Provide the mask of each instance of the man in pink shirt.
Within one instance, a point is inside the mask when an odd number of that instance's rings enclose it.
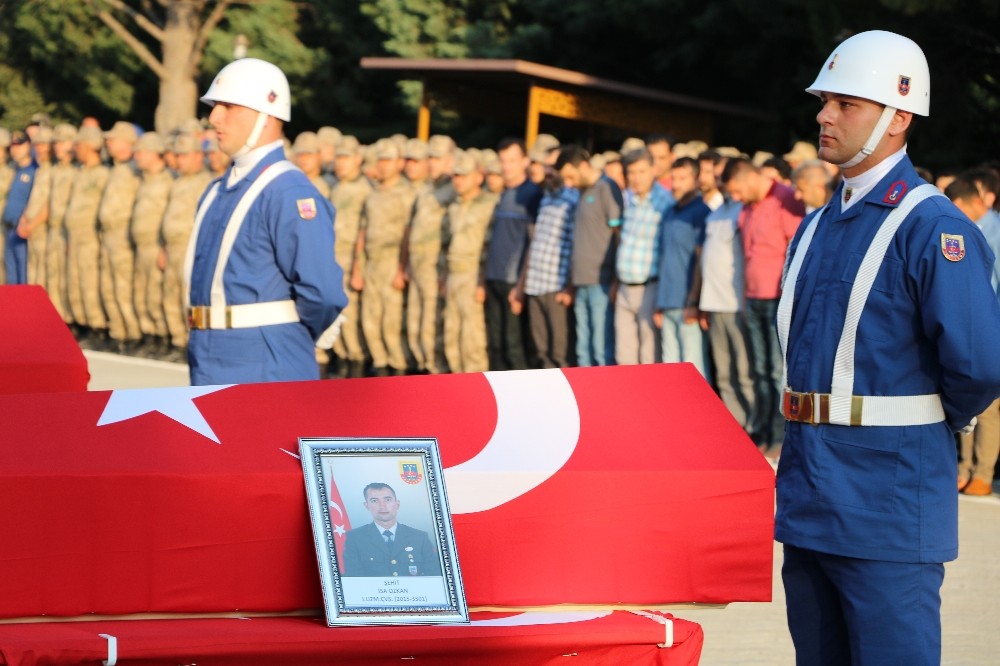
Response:
[[[784,420],[781,414],[783,363],[775,325],[781,278],[787,248],[805,213],[803,204],[795,198],[793,189],[764,175],[748,160],[740,158],[728,161],[722,176],[722,181],[727,192],[734,201],[743,203],[739,226],[743,239],[745,260],[746,315],[752,359],[756,406],[751,435],[762,452],[773,458],[778,458],[784,434]]]

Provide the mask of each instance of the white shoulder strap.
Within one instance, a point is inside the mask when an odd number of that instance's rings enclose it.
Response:
[[[299,169],[288,160],[281,160],[266,168],[250,186],[241,198],[227,222],[223,235],[211,285],[210,300],[210,317],[212,321],[225,321],[225,313],[226,303],[223,280],[225,268],[239,232],[251,207],[266,187],[278,177],[290,171]],[[188,249],[188,257],[190,264],[185,266],[188,281],[185,292],[190,294],[190,272],[193,266],[194,249],[197,239],[197,233],[219,187],[219,182],[205,199],[196,219],[195,228],[192,234]]]
[[[826,206],[818,210],[801,236],[794,255],[787,255],[781,282],[782,290],[776,316],[779,342],[783,357],[783,369],[782,386],[787,388],[787,345],[794,302],[795,287],[802,264],[807,253],[820,219],[825,212]]]
[[[202,222],[207,211],[211,206],[221,185],[221,180],[217,180],[212,185],[205,196],[197,212],[193,229],[189,239],[185,254],[184,269],[183,296],[185,315],[190,305],[190,289],[196,243]]]
[[[844,326],[835,357],[831,390],[831,396],[851,396],[853,392],[856,335],[861,316],[870,292],[890,244],[898,229],[909,214],[919,203],[932,196],[943,196],[934,185],[926,184],[916,188],[907,194],[902,201],[884,220],[865,254],[852,287],[847,308]],[[846,415],[837,413],[835,406],[831,405],[830,422],[850,422],[849,404]]]

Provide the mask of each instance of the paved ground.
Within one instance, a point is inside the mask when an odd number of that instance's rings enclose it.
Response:
[[[943,592],[943,663],[950,665],[986,666],[1000,663],[1000,553],[1000,484],[994,483],[994,496],[987,498],[960,497],[960,558],[947,566]],[[702,661],[703,665],[764,666],[794,663],[794,655],[784,616],[784,596],[780,581],[781,547],[775,544],[773,603],[736,603],[724,609],[678,610],[677,615],[702,624],[706,637]],[[90,390],[188,385],[187,365],[128,358],[106,353],[86,351],[91,373]]]

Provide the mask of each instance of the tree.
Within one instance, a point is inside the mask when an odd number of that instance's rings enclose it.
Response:
[[[157,11],[150,0],[142,0],[129,4],[122,0],[86,0],[99,19],[129,47],[138,59],[155,74],[159,82],[159,99],[154,118],[155,127],[162,132],[169,131],[187,119],[195,116],[198,97],[198,81],[205,50],[209,37],[225,16],[227,9],[238,0],[160,0],[161,10]],[[159,46],[160,56],[155,55],[150,40]],[[125,22],[132,23],[132,30],[125,26]],[[142,31],[137,36],[133,30]]]

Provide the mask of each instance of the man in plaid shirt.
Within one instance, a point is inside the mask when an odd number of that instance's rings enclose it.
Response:
[[[542,199],[518,292],[521,299],[527,294],[529,323],[538,358],[538,365],[543,368],[568,367],[571,307],[573,302],[573,291],[570,282],[570,273],[575,209],[579,200],[579,191],[573,188],[559,186],[547,189]]]
[[[615,306],[616,359],[620,365],[656,363],[659,339],[653,320],[658,279],[661,223],[665,213],[675,203],[672,194],[655,180],[652,155],[644,148],[626,154],[625,160],[628,189],[625,194],[625,204],[621,236],[617,257],[617,270],[619,285]]]

